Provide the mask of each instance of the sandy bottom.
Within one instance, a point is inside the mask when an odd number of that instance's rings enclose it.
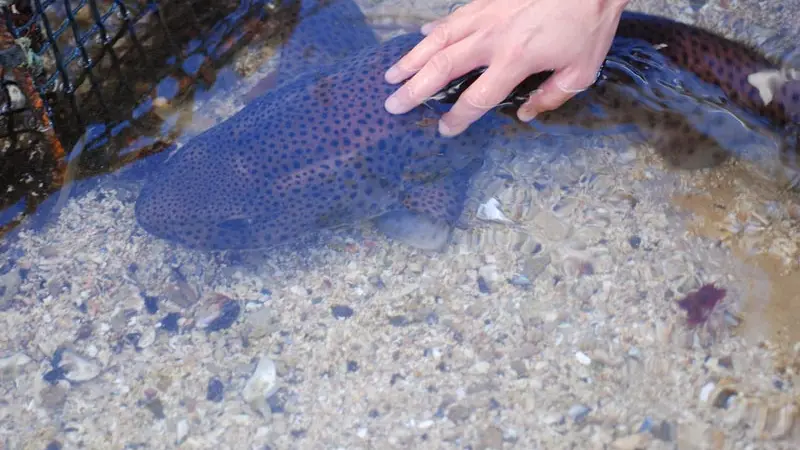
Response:
[[[420,252],[381,236],[370,224],[328,232],[308,244],[264,252],[212,254],[189,251],[149,236],[136,225],[133,208],[140,185],[121,172],[75,194],[45,227],[25,230],[4,244],[0,284],[0,449],[288,448],[629,449],[794,449],[800,441],[800,260],[800,203],[744,161],[693,173],[669,171],[647,145],[600,145],[597,141],[566,139],[531,143],[523,148],[495,148],[486,171],[477,178],[464,224],[443,252]],[[745,17],[754,24],[781,24],[797,2],[783,2],[783,9],[754,2],[712,1],[695,13],[689,2],[634,1],[632,7],[701,23],[721,24],[733,17]],[[711,283],[727,292],[703,326],[690,327],[678,300]],[[379,3],[363,5],[377,22],[396,16],[399,11]],[[208,116],[229,114],[238,107],[218,100],[205,105]],[[406,8],[435,16],[447,7]]]

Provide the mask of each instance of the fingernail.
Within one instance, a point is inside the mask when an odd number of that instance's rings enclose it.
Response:
[[[402,74],[400,69],[395,66],[391,66],[385,73],[385,81],[391,84],[395,84],[402,80]]]
[[[518,117],[521,121],[525,122],[529,122],[535,118],[537,114],[536,111],[525,111],[521,109],[518,112]]]
[[[424,35],[427,35],[432,31],[435,26],[435,22],[429,22],[425,24],[420,28],[420,32]]]
[[[441,119],[438,126],[438,130],[441,135],[445,137],[451,137],[459,133],[456,131],[443,121]]]
[[[385,102],[385,109],[391,114],[400,114],[404,112],[401,106],[402,106],[400,100],[393,93]]]

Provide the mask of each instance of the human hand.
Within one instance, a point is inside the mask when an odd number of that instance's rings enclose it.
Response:
[[[595,82],[599,69],[610,47],[623,10],[629,0],[474,0],[446,17],[423,26],[421,31],[426,37],[385,73],[386,82],[395,84],[411,78],[385,101],[385,109],[392,114],[402,114],[416,107],[452,80],[476,68],[489,67],[463,94],[439,123],[440,134],[447,136],[457,135],[504,99],[515,87],[532,73],[555,71],[518,111],[519,120],[530,121],[539,113],[555,109]]]

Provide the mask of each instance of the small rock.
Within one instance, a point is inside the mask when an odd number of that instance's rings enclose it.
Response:
[[[640,247],[641,243],[641,238],[638,236],[631,236],[628,241],[630,246],[634,249],[638,249]]]
[[[60,450],[64,447],[63,446],[60,441],[55,440],[50,442],[49,442],[47,446],[46,445],[45,450]]]
[[[508,283],[514,286],[523,287],[528,287],[532,285],[531,281],[526,275],[517,274],[508,279]]]
[[[0,359],[0,380],[9,380],[15,378],[20,372],[23,367],[33,360],[25,354],[20,352]]]
[[[592,361],[592,359],[582,351],[577,351],[579,352],[576,352],[575,356],[578,362],[583,365],[587,366],[591,365]]]
[[[654,438],[662,441],[669,442],[673,441],[675,438],[674,432],[674,428],[670,422],[664,420],[657,425],[652,427],[650,431]]]
[[[396,315],[394,316],[390,316],[389,318],[389,322],[392,326],[397,327],[404,327],[410,325],[412,322],[406,316],[402,315]]]
[[[144,302],[146,311],[150,314],[154,314],[158,312],[159,308],[158,303],[158,297],[154,296],[144,296]]]
[[[181,316],[180,313],[175,312],[171,312],[166,315],[160,322],[161,328],[170,333],[177,333],[179,330],[179,326],[178,322]]]
[[[263,356],[259,361],[255,370],[243,389],[242,394],[243,398],[252,408],[266,416],[269,411],[269,407],[267,403],[267,398],[271,396],[278,388],[277,383],[277,371],[275,363],[269,357]]]
[[[489,200],[479,206],[477,212],[477,217],[482,220],[508,224],[514,223],[504,214],[500,208],[500,202],[495,198],[490,198]]]
[[[196,291],[184,280],[169,284],[165,289],[164,294],[165,299],[175,304],[185,310],[190,308],[198,301],[199,297]]]
[[[478,284],[480,292],[489,294],[497,289],[498,282],[500,279],[497,268],[494,264],[489,264],[481,267],[478,271]]]
[[[165,417],[163,404],[157,396],[152,398],[143,400],[143,404],[153,415],[155,419],[159,420],[163,420]]]
[[[496,449],[498,450],[503,448],[503,434],[501,430],[496,427],[492,426],[484,430],[481,434],[481,438],[479,448],[485,450]]]
[[[528,375],[528,371],[525,362],[522,360],[516,359],[518,360],[513,360],[510,364],[511,369],[516,373],[518,378],[526,378]]]
[[[720,367],[727,369],[732,369],[733,367],[733,361],[731,356],[725,356],[720,358],[719,357],[718,363]]]
[[[92,336],[94,329],[92,323],[83,323],[78,329],[76,336],[76,341],[83,340],[87,339]]]
[[[554,413],[549,413],[544,416],[542,420],[545,425],[559,425],[564,423],[564,416],[561,414],[553,412]]]
[[[189,424],[186,419],[182,419],[177,423],[176,428],[176,445],[180,445],[185,441],[188,436],[189,432]]]
[[[570,227],[566,225],[550,211],[546,210],[542,210],[533,218],[533,222],[543,233],[544,237],[545,237],[552,241],[560,241],[564,239],[569,235]]]
[[[155,328],[149,327],[143,331],[138,341],[138,347],[143,349],[148,347],[154,343],[156,335]]]
[[[218,403],[222,401],[224,397],[224,386],[221,380],[215,377],[210,379],[208,384],[207,389],[206,399],[210,401]]]
[[[98,376],[101,372],[101,368],[99,364],[96,360],[85,358],[70,350],[64,350],[61,354],[60,361],[56,367],[64,371],[64,378],[72,382],[82,382],[90,380]]]
[[[273,310],[268,307],[263,307],[248,315],[247,314],[246,321],[251,331],[250,337],[257,339],[270,335],[280,330],[278,321]]]
[[[209,322],[205,330],[209,333],[229,328],[235,323],[239,316],[241,311],[241,307],[237,301],[228,299],[220,308],[218,316]]]
[[[548,253],[543,255],[538,255],[530,258],[525,261],[523,270],[528,279],[532,281],[539,277],[551,263],[551,257]]]
[[[614,440],[611,445],[614,450],[643,450],[647,449],[650,440],[647,434],[639,433]]]
[[[286,405],[288,401],[289,394],[288,390],[282,387],[280,388],[267,398],[267,404],[269,407],[271,413],[276,414],[280,414],[284,413],[286,409]]]
[[[700,397],[701,402],[706,403],[709,401],[711,393],[713,392],[716,386],[714,382],[708,382],[701,388],[699,397]]]
[[[503,437],[503,441],[511,444],[515,444],[518,440],[518,433],[516,429],[511,428],[504,430]]]
[[[568,412],[569,417],[573,420],[574,423],[579,423],[583,422],[591,410],[590,408],[584,405],[580,404],[576,404],[571,407]]]
[[[467,420],[471,415],[472,411],[469,407],[462,405],[454,405],[448,410],[447,414],[447,418],[456,423],[462,422]]]
[[[39,399],[43,407],[51,411],[61,410],[66,401],[68,389],[60,384],[56,384],[54,385],[48,385],[39,392]]]
[[[353,316],[354,312],[352,308],[348,306],[344,305],[335,305],[331,307],[332,314],[336,319],[341,320],[347,319]]]

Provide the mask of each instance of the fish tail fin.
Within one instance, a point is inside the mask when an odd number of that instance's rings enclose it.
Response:
[[[709,31],[661,17],[626,11],[621,18],[616,37],[644,40],[654,46],[665,56],[682,69],[693,73],[706,82],[719,86],[725,95],[739,106],[773,121],[776,125],[783,126],[800,121],[800,70],[783,69],[750,46],[730,40]]]

